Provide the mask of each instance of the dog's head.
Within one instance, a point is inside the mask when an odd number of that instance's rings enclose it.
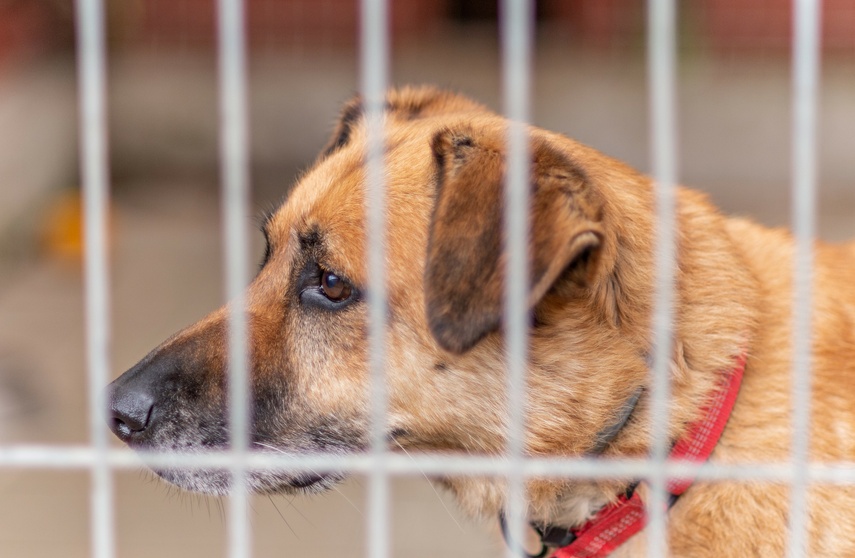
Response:
[[[504,280],[503,207],[507,121],[462,96],[424,88],[395,90],[388,95],[385,122],[387,345],[388,437],[391,448],[496,455],[506,448],[506,371],[502,330]],[[651,287],[651,196],[647,181],[629,169],[560,135],[530,128],[530,327],[526,451],[534,455],[580,455],[602,444],[600,436],[646,379]],[[368,301],[373,293],[368,280],[365,205],[366,134],[362,106],[357,99],[346,106],[330,144],[284,202],[262,224],[267,246],[261,268],[248,290],[251,439],[254,450],[292,452],[358,452],[369,445]],[[135,449],[191,451],[227,446],[227,311],[222,308],[169,339],[111,385],[112,431]],[[316,491],[333,484],[337,476],[258,472],[250,474],[251,485],[258,491]],[[229,489],[227,472],[159,470],[164,479],[187,489],[219,494]],[[634,415],[600,452],[644,452],[644,420]],[[482,508],[492,489],[481,487],[472,508]],[[463,498],[468,481],[447,482]]]

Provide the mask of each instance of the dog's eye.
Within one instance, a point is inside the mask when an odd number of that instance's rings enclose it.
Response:
[[[340,302],[345,300],[351,296],[352,292],[351,286],[345,281],[334,273],[327,271],[323,271],[321,281],[321,289],[324,295],[330,300],[334,302]]]
[[[329,311],[339,311],[360,300],[360,290],[349,281],[341,275],[325,268],[314,262],[308,262],[298,280],[300,301],[307,308],[317,308]]]

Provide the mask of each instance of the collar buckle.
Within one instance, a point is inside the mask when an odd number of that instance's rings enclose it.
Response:
[[[531,525],[541,537],[541,550],[536,554],[530,554],[524,550],[522,550],[522,554],[523,558],[544,558],[550,553],[550,548],[546,541],[543,538],[543,533],[540,528],[532,524]],[[509,547],[513,548],[514,546],[509,536],[505,514],[501,511],[499,514],[499,520],[503,537],[506,543]],[[522,549],[521,544],[520,547]]]
[[[577,534],[568,528],[557,526],[545,526],[541,527],[533,524],[532,526],[540,536],[542,544],[549,547],[558,548],[568,546],[576,540]]]

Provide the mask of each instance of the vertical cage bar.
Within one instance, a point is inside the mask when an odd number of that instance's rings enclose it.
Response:
[[[523,465],[525,446],[525,424],[528,317],[528,225],[530,153],[527,125],[529,119],[532,41],[534,18],[534,4],[529,0],[502,0],[501,9],[502,72],[505,115],[508,119],[507,140],[507,170],[504,187],[504,209],[505,249],[507,253],[504,320],[507,366],[508,441],[506,447],[508,462],[506,517],[510,558],[521,556],[524,524],[526,513],[525,484]]]
[[[675,271],[675,197],[677,166],[676,139],[676,6],[674,0],[650,0],[648,6],[648,59],[652,130],[652,167],[655,184],[656,216],[656,249],[655,258],[656,274],[654,310],[652,324],[653,361],[651,384],[651,457],[656,464],[655,471],[663,471],[669,448],[668,431],[668,403],[670,399],[670,365],[673,348],[673,295]],[[663,472],[650,477],[650,496],[647,506],[648,521],[647,534],[649,556],[665,557],[668,552],[666,526],[666,478]]]
[[[365,207],[367,226],[367,254],[369,295],[369,338],[371,451],[375,459],[375,466],[369,476],[367,554],[372,558],[387,558],[390,549],[389,476],[385,467],[387,398],[385,369],[387,296],[385,278],[386,234],[384,164],[384,116],[388,69],[388,8],[386,0],[362,0],[361,7],[360,54],[361,58],[361,89],[366,117],[367,134]]]
[[[220,95],[220,154],[223,222],[224,228],[226,298],[229,305],[228,332],[228,380],[230,443],[232,454],[230,502],[228,517],[229,543],[229,557],[242,558],[251,556],[251,533],[248,520],[249,499],[245,459],[249,441],[248,368],[248,329],[245,291],[249,281],[248,244],[248,202],[249,192],[248,141],[244,7],[242,0],[218,0],[218,75]]]
[[[95,558],[109,558],[115,555],[113,482],[107,458],[108,441],[105,423],[107,404],[104,388],[109,380],[109,353],[110,349],[107,248],[107,211],[109,195],[108,178],[106,107],[106,64],[104,6],[100,0],[79,0],[76,5],[78,74],[80,122],[80,155],[82,172],[85,231],[85,290],[90,436],[97,457],[92,467],[91,518],[92,553]]]
[[[792,196],[792,216],[796,238],[793,274],[793,337],[792,402],[793,406],[791,459],[793,468],[789,523],[790,538],[787,555],[792,558],[806,556],[808,549],[807,531],[809,430],[811,394],[811,338],[813,255],[813,241],[815,233],[816,191],[816,172],[817,95],[819,75],[820,19],[820,0],[795,0],[793,7],[794,28],[793,69]]]

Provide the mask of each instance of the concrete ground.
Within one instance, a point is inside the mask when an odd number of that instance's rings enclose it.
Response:
[[[114,198],[111,256],[112,360],[116,376],[172,332],[222,303],[220,215],[217,198],[216,78],[212,61],[193,57],[124,57],[113,59],[110,87],[111,139]],[[55,194],[77,183],[73,74],[66,64],[49,64],[0,79],[0,431],[0,443],[78,444],[87,442],[82,284],[79,262],[46,248],[38,241]],[[706,190],[725,211],[749,215],[772,226],[789,222],[789,80],[787,63],[769,59],[720,64],[695,54],[681,64],[679,97],[681,181]],[[267,56],[255,59],[251,68],[253,181],[256,210],[280,198],[324,142],[340,102],[357,88],[356,56],[327,54],[316,59]],[[568,134],[643,169],[649,168],[648,104],[644,70],[639,54],[604,57],[572,52],[562,39],[541,42],[535,67],[533,117],[536,123]],[[89,556],[88,476],[84,472],[0,469],[0,558],[78,557]],[[141,470],[116,473],[118,557],[205,557],[225,555],[226,529],[221,501],[173,492]],[[321,498],[256,498],[251,512],[256,556],[362,556],[366,524],[365,483],[357,477]],[[855,61],[841,58],[825,64],[820,121],[820,236],[832,240],[855,237],[855,166],[852,154],[855,125]],[[494,526],[461,519],[447,495],[437,494],[423,478],[395,479],[392,507],[392,556],[495,556],[499,549]],[[437,82],[466,91],[494,107],[502,107],[495,38],[475,32],[447,35],[427,45],[403,49],[393,60],[394,82]],[[258,255],[260,234],[253,238]]]

